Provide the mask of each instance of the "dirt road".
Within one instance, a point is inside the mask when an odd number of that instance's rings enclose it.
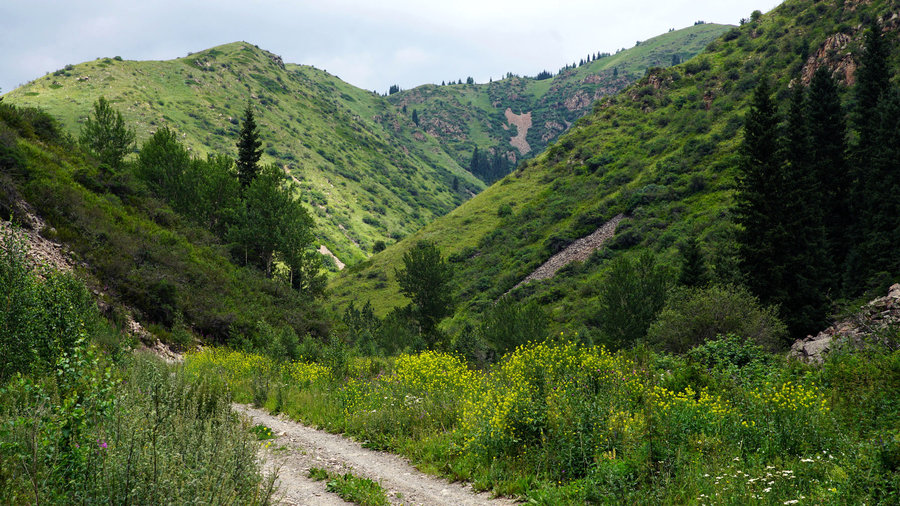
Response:
[[[269,450],[264,452],[267,471],[278,468],[279,472],[279,491],[277,495],[285,504],[308,505],[334,505],[347,504],[335,495],[325,492],[325,484],[307,478],[309,467],[317,467],[343,473],[350,471],[355,475],[378,481],[388,494],[388,498],[393,504],[408,505],[443,505],[464,506],[487,505],[496,506],[514,504],[506,499],[491,499],[486,493],[476,494],[469,486],[458,483],[453,483],[419,472],[401,457],[364,448],[358,443],[341,436],[310,428],[280,416],[273,416],[263,410],[244,405],[235,404],[232,408],[251,419],[253,424],[262,424],[270,428],[277,436]]]

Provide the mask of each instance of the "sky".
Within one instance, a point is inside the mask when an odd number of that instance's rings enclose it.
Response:
[[[665,32],[693,25],[696,20],[734,25],[757,9],[766,12],[782,2],[775,0],[463,0],[238,0],[1,0],[0,5],[0,94],[65,66],[102,57],[120,56],[131,60],[164,60],[242,39],[281,56],[285,62],[312,65],[361,88],[384,92],[395,83],[405,90],[419,85],[474,77],[477,83],[499,78],[508,72],[532,76],[545,69],[553,72],[592,53],[616,51]]]

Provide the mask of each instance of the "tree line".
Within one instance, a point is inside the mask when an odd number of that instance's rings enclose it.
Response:
[[[838,86],[829,70],[822,65],[806,87],[796,80],[786,112],[780,113],[767,80],[763,79],[755,90],[747,117],[740,156],[736,219],[741,228],[738,235],[739,261],[749,288],[766,303],[779,305],[792,334],[803,335],[823,327],[835,302],[860,296],[868,290],[879,290],[900,272],[900,256],[895,248],[900,241],[900,88],[891,84],[887,44],[877,23],[867,29],[850,107],[842,106]]]

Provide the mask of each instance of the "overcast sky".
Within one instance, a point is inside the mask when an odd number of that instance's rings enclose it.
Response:
[[[406,89],[417,85],[473,77],[481,83],[509,72],[531,76],[544,69],[554,71],[593,52],[613,52],[669,30],[691,25],[697,20],[735,25],[757,8],[765,13],[781,2],[777,0],[394,0],[215,0],[0,0],[0,93],[69,64],[118,55],[126,59],[170,59],[229,42],[244,40],[282,56],[286,63],[310,64],[327,71],[358,87],[385,92],[392,83]]]

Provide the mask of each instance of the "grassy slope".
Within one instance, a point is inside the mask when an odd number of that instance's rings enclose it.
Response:
[[[594,99],[615,93],[644,76],[648,68],[670,66],[674,53],[686,60],[700,52],[706,45],[731,27],[726,25],[702,24],[674,31],[655,37],[631,48],[572,69],[565,70],[549,79],[539,80],[528,78],[512,77],[487,84],[434,86],[426,85],[392,95],[388,98],[394,104],[407,107],[407,115],[411,117],[413,109],[417,110],[421,127],[435,135],[460,164],[467,165],[475,145],[481,149],[499,148],[502,153],[512,152],[518,159],[522,154],[509,144],[509,139],[516,135],[516,128],[508,125],[503,112],[509,107],[516,114],[532,111],[533,124],[527,134],[527,140],[532,149],[529,156],[539,152],[576,120],[589,112]],[[618,68],[618,76],[613,75],[613,68]]]
[[[581,264],[564,269],[552,280],[529,284],[515,293],[520,297],[534,297],[550,311],[559,326],[593,326],[596,289],[609,257],[647,247],[668,260],[675,259],[677,242],[688,236],[697,236],[720,280],[734,276],[731,251],[733,228],[729,218],[740,129],[748,98],[761,75],[770,75],[781,99],[786,98],[788,81],[804,67],[808,56],[821,50],[827,38],[840,31],[851,32],[853,40],[831,58],[833,62],[859,49],[861,19],[896,11],[896,2],[884,1],[841,7],[801,0],[791,0],[754,22],[733,30],[693,60],[673,68],[655,71],[622,93],[595,106],[593,113],[581,120],[542,155],[448,215],[332,282],[336,302],[370,299],[382,313],[401,300],[391,279],[403,252],[419,238],[435,238],[445,254],[456,260],[455,295],[464,303],[457,314],[475,311],[496,299],[563,246],[587,234],[616,213],[627,211],[629,217],[621,224],[612,245]],[[495,213],[501,202],[514,203],[512,215],[501,220]]]
[[[100,95],[105,95],[137,130],[139,143],[164,124],[182,133],[184,143],[197,153],[218,152],[236,154],[235,142],[245,103],[252,96],[265,152],[263,161],[286,166],[301,183],[304,197],[318,218],[320,239],[348,265],[365,258],[376,240],[391,242],[456,207],[466,197],[483,189],[483,184],[457,165],[433,139],[416,131],[415,126],[383,98],[345,83],[330,74],[310,67],[280,64],[280,59],[247,43],[235,42],[170,61],[122,61],[107,58],[83,63],[34,81],[5,95],[11,104],[45,107],[74,133]],[[450,190],[454,177],[459,179],[459,191]]]

